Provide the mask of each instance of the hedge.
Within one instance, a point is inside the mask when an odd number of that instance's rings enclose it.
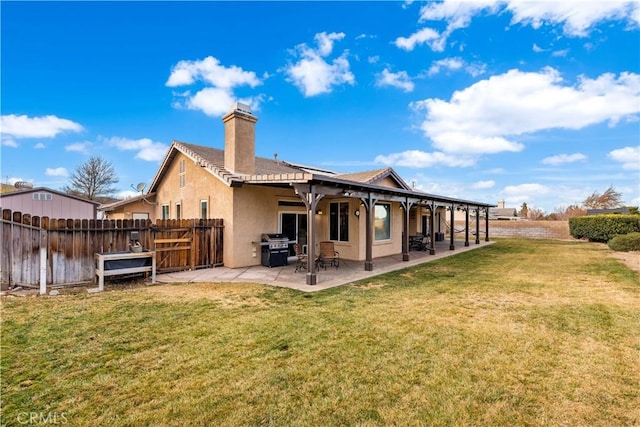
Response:
[[[640,232],[633,232],[624,235],[620,235],[615,237],[611,239],[608,243],[609,248],[615,251],[627,252],[630,251],[640,251]]]
[[[612,214],[603,214],[601,215],[593,215],[576,217],[569,219],[569,230],[571,235],[575,238],[580,239],[585,238],[590,241],[606,243],[617,235],[622,235],[634,232],[640,232],[640,215]]]

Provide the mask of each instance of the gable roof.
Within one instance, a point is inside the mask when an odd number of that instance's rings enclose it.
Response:
[[[101,211],[109,212],[132,203],[138,202],[143,200],[148,202],[147,198],[155,197],[155,193],[149,193],[145,194],[142,194],[124,199],[115,201],[110,203],[101,204],[97,209]]]
[[[396,183],[398,187],[407,190],[412,190],[406,183],[392,168],[388,167],[388,168],[377,169],[368,171],[364,171],[337,175],[336,178],[345,180],[371,184],[378,184],[386,178],[391,178]]]
[[[84,202],[95,205],[95,206],[100,205],[100,202],[87,199],[70,194],[60,191],[52,189],[45,187],[35,187],[32,188],[3,193],[0,195],[0,199],[18,196],[23,194],[27,194],[39,192],[47,192]]]
[[[211,147],[175,141],[173,142],[149,188],[149,192],[156,191],[158,183],[165,174],[168,166],[173,159],[179,152],[186,156],[192,160],[228,186],[240,185],[247,180],[247,176],[233,173],[224,167],[224,150]],[[255,157],[255,170],[257,176],[266,175],[298,174],[302,172],[301,168],[285,162],[259,157]]]

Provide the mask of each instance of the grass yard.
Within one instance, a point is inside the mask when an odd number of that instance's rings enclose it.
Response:
[[[37,424],[94,425],[125,426],[239,425],[308,426],[354,425],[513,426],[640,426],[640,286],[638,274],[609,256],[603,245],[560,241],[501,240],[493,245],[358,283],[311,294],[250,284],[183,284],[150,286],[95,294],[72,294],[53,297],[2,297],[1,380],[3,425]]]

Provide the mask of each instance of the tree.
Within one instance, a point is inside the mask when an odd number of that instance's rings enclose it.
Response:
[[[79,165],[71,175],[71,185],[64,188],[67,193],[86,198],[90,200],[95,200],[100,196],[105,196],[112,195],[117,190],[111,186],[119,181],[114,168],[112,164],[99,156],[93,156],[87,161]]]
[[[617,192],[611,185],[604,193],[600,194],[595,192],[584,200],[583,203],[584,207],[588,209],[606,209],[615,208],[621,206],[621,193]]]
[[[528,218],[528,207],[526,202],[524,202],[521,207],[521,209],[519,215],[522,218]]]
[[[586,210],[577,205],[573,204],[565,208],[557,208],[555,212],[553,213],[558,220],[567,220],[574,217],[586,215]]]
[[[544,212],[542,209],[538,208],[530,208],[532,209],[527,208],[527,214],[530,219],[536,221],[544,219]]]

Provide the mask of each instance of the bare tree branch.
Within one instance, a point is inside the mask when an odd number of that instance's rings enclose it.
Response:
[[[70,186],[65,187],[65,192],[84,197],[90,200],[95,200],[99,197],[112,195],[116,190],[112,185],[120,181],[119,180],[112,164],[99,156],[92,156],[88,161],[78,166],[71,175],[71,182]]]
[[[607,209],[619,207],[623,204],[621,200],[622,194],[614,189],[611,185],[604,193],[600,194],[595,192],[584,200],[583,203],[584,207],[588,209]]]

